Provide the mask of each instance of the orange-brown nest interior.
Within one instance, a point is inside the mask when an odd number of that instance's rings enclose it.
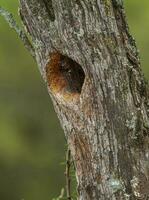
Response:
[[[85,76],[85,74],[82,68],[78,63],[71,59],[57,52],[50,54],[50,60],[47,65],[46,67],[46,71],[48,86],[50,89],[55,95],[58,94],[62,95],[65,99],[71,99],[80,95],[82,87],[84,82]]]

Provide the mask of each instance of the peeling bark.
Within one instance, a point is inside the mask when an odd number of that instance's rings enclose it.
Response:
[[[66,138],[76,167],[76,175],[78,183],[78,199],[83,200],[122,200],[149,199],[149,100],[148,89],[142,73],[137,49],[134,40],[130,34],[126,20],[123,5],[121,0],[28,0],[20,0],[20,11],[22,18],[24,24],[33,41],[37,62],[41,73],[47,84],[48,91],[53,101],[55,109],[65,133]]]

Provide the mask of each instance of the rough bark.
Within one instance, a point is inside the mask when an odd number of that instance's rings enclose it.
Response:
[[[32,39],[34,45],[37,62],[41,73],[46,83],[56,111],[64,131],[76,168],[76,174],[78,185],[78,200],[121,200],[149,199],[149,112],[148,89],[140,68],[140,63],[135,42],[129,32],[122,3],[122,0],[20,0],[20,11],[23,22]]]

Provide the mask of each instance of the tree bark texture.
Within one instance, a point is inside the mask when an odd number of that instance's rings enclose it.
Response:
[[[145,200],[149,199],[149,106],[148,89],[140,68],[140,63],[137,49],[134,40],[129,32],[125,16],[123,5],[121,0],[20,0],[20,12],[22,20],[33,42],[37,62],[41,73],[46,83],[56,111],[64,131],[75,164],[78,187],[78,200],[130,200],[141,199]]]

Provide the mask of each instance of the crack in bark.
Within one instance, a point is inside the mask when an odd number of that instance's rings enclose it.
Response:
[[[53,21],[55,20],[54,8],[53,10],[52,0],[42,0],[44,3],[48,13],[52,22]]]

